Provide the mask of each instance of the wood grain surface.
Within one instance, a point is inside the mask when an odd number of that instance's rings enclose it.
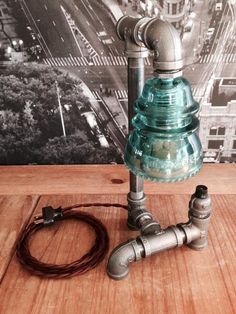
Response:
[[[38,198],[37,196],[32,197],[30,196],[17,195],[15,196],[0,196],[0,282],[6,270],[11,259],[14,254],[15,245],[18,235],[23,227],[24,228],[32,214],[37,202]]]
[[[93,313],[174,313],[225,314],[236,313],[236,250],[235,246],[236,238],[236,195],[213,195],[213,214],[209,234],[209,247],[202,251],[194,251],[186,247],[163,252],[138,262],[131,265],[129,276],[124,280],[117,282],[108,278],[105,272],[107,258],[95,269],[83,275],[69,279],[52,280],[32,276],[20,266],[14,256],[0,286],[0,313],[9,314],[16,313],[21,314],[82,313],[80,314]],[[31,253],[45,262],[65,263],[76,259],[86,251],[93,241],[93,234],[89,227],[80,222],[74,220],[57,223],[51,227],[45,229],[36,234],[31,243]],[[150,195],[147,202],[147,206],[163,226],[186,221],[189,195]],[[121,242],[134,237],[138,234],[127,229],[126,224],[126,210],[112,208],[91,208],[86,210],[102,220],[109,232],[111,249]],[[42,196],[33,214],[40,212],[41,207],[46,205],[59,206],[65,206],[77,203],[100,202],[121,203],[126,204],[126,194],[103,194],[97,195],[86,194],[82,195],[52,195]]]
[[[78,193],[91,194],[127,194],[129,187],[129,177],[127,169],[122,165],[70,165],[66,166],[0,166],[0,194],[4,195],[13,194],[74,194]],[[236,164],[204,164],[202,169],[199,174],[186,181],[175,183],[170,183],[166,184],[162,183],[158,184],[150,182],[145,182],[145,192],[148,194],[193,194],[196,185],[201,184],[207,185],[211,194],[236,194]]]

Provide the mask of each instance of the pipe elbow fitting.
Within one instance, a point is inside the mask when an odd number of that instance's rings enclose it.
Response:
[[[130,240],[121,244],[112,251],[108,261],[107,268],[107,273],[109,277],[115,280],[120,280],[124,278],[128,275],[129,271],[129,264],[142,258],[142,253],[143,249],[141,245],[140,246],[136,240]]]
[[[116,29],[118,37],[122,40],[126,41],[127,44],[131,45],[131,50],[142,53],[143,57],[147,56],[145,51],[146,47],[150,50],[154,51],[154,58],[153,62],[154,70],[161,73],[171,73],[180,72],[183,66],[182,49],[182,43],[178,32],[173,25],[166,21],[164,21],[158,18],[150,18],[146,17],[142,18],[137,18],[129,16],[123,16],[117,23]],[[131,56],[129,49],[126,46],[126,51]]]
[[[161,20],[162,19],[155,18],[146,23],[141,34],[142,40],[146,46],[148,48],[156,53],[154,60],[154,66],[155,70],[160,71],[174,71],[178,71],[183,68],[182,48],[182,44],[181,39],[177,30],[169,22]]]

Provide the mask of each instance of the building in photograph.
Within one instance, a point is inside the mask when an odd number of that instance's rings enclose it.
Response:
[[[154,16],[160,16],[164,17],[167,21],[171,22],[181,33],[183,33],[185,26],[188,25],[189,19],[189,15],[191,14],[194,4],[195,0],[132,0],[131,3],[133,9],[136,10],[143,15]]]
[[[176,28],[177,29],[183,30],[184,26],[187,22],[188,17],[191,11],[192,1],[186,0],[159,0],[158,2],[157,0],[162,15],[164,16],[166,20],[172,23]]]
[[[204,152],[207,152],[207,156],[216,157],[220,152],[221,156],[220,161],[229,161],[236,162],[236,96],[235,98],[236,78],[222,78],[220,79],[215,79],[211,98],[211,102],[204,102],[201,106],[200,118],[201,124],[200,133],[200,137],[203,147]],[[233,100],[232,97],[235,97]]]

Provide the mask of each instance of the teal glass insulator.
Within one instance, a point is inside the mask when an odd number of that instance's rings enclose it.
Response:
[[[133,129],[130,134],[127,143],[124,157],[125,163],[131,172],[146,179],[159,182],[172,182],[184,180],[191,176],[195,175],[201,168],[203,157],[201,144],[197,132],[199,125],[199,121],[195,115],[199,109],[199,104],[193,98],[190,85],[187,80],[182,77],[174,78],[161,78],[155,77],[146,81],[141,95],[135,103],[135,110],[136,114],[132,120]]]

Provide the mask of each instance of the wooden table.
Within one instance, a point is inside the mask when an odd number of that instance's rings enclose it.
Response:
[[[48,205],[64,207],[76,203],[105,202],[126,204],[126,195],[128,191],[128,173],[124,167],[116,165],[102,166],[51,166],[1,167],[0,172],[0,314],[61,313],[166,313],[219,313],[226,314],[236,312],[236,165],[230,164],[205,165],[199,175],[185,182],[173,184],[163,184],[145,183],[145,191],[148,196],[147,206],[163,226],[186,221],[189,197],[194,191],[196,184],[207,184],[213,201],[213,212],[209,234],[209,247],[202,251],[194,251],[186,247],[163,252],[138,262],[130,266],[130,274],[126,279],[117,282],[108,278],[105,271],[108,256],[97,268],[83,275],[67,279],[44,279],[31,275],[20,266],[15,256],[15,249],[19,233],[32,219],[35,214],[40,213],[42,207]],[[56,263],[67,263],[77,258],[85,252],[92,243],[93,235],[88,227],[82,223],[72,220],[57,223],[52,227],[44,229],[35,235],[31,245],[31,252],[42,261]],[[137,233],[126,229],[126,210],[111,207],[85,209],[103,221],[108,230],[110,238],[110,250],[122,241],[136,237]]]

